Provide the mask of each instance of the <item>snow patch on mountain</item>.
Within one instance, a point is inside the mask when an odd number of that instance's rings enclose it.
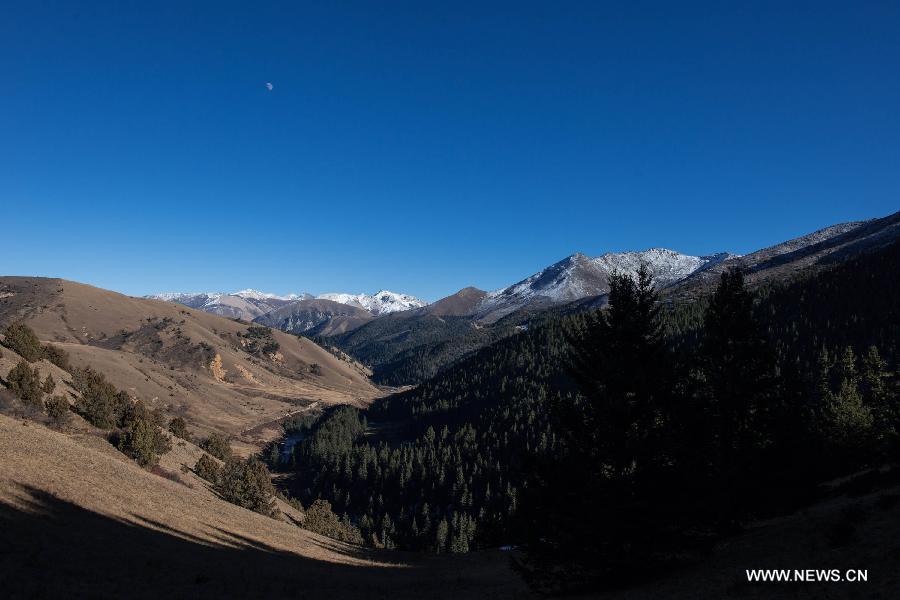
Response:
[[[164,292],[145,296],[145,298],[166,301],[181,304],[193,308],[209,311],[208,307],[217,305],[227,294],[223,292]]]
[[[262,301],[269,300],[291,301],[295,300],[312,298],[312,295],[307,293],[297,294],[279,295],[260,291],[248,288],[230,293],[222,292],[163,292],[145,296],[146,298],[180,303],[185,303],[185,301],[192,301],[196,302],[201,300],[206,304],[218,302],[223,296],[235,296],[245,299]]]
[[[296,294],[292,293],[284,296],[270,293],[266,293],[250,288],[234,292],[230,295],[238,296],[246,299],[263,300],[278,300],[289,301],[313,298],[310,294],[305,293],[301,294]]]
[[[699,270],[707,268],[736,255],[725,252],[707,256],[694,256],[682,254],[672,250],[661,248],[654,248],[641,252],[607,253],[593,259],[593,263],[606,272],[620,271],[635,277],[642,262],[647,264],[652,274],[657,288],[663,288],[682,279]]]
[[[310,300],[315,297],[308,293],[281,295],[263,292],[249,288],[230,293],[218,292],[166,292],[145,296],[146,298],[173,302],[206,311],[234,318],[252,319],[287,304],[302,300]],[[425,306],[429,303],[410,295],[398,293],[387,290],[382,290],[374,294],[326,293],[316,297],[363,309],[376,316]]]
[[[324,299],[348,305],[362,308],[374,315],[380,315],[403,311],[425,306],[429,303],[410,295],[392,292],[388,290],[381,290],[372,295],[364,294],[334,293],[327,293],[317,296],[318,299]]]
[[[211,292],[190,293],[168,292],[145,296],[148,298],[178,303],[186,306],[222,316],[250,321],[279,307],[299,300],[312,298],[310,294],[280,296],[251,289],[245,289],[233,293]]]
[[[165,301],[176,302],[187,299],[201,297],[211,298],[212,297],[217,297],[226,294],[223,292],[162,292],[145,296],[145,298]]]

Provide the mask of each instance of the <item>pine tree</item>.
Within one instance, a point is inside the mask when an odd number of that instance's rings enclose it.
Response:
[[[447,544],[449,529],[448,523],[444,517],[440,520],[435,531],[434,548],[434,553],[441,553],[445,551]]]
[[[775,367],[774,357],[753,313],[753,296],[746,288],[742,272],[736,268],[724,272],[706,310],[701,340],[700,370],[701,374],[700,394],[704,419],[712,431],[711,447],[694,449],[711,457],[712,480],[708,495],[718,523],[727,528],[753,504],[755,491],[752,483],[765,469],[762,459],[762,450],[774,442],[773,435],[777,421]]]
[[[380,528],[380,541],[383,547],[387,549],[391,549],[394,548],[394,542],[392,538],[394,531],[394,525],[389,515],[385,513],[382,518]]]
[[[839,381],[837,392],[829,393],[826,406],[826,415],[829,441],[840,450],[855,454],[870,443],[874,421],[871,409],[863,403],[862,395],[859,390],[859,380],[856,367],[856,358],[851,346],[847,346],[840,360],[835,366],[838,373]]]
[[[769,440],[763,439],[768,426],[774,367],[774,361],[753,315],[753,296],[746,290],[742,271],[733,269],[723,273],[706,312],[702,344],[704,373],[709,387],[708,391],[718,433],[718,449],[727,460],[744,450],[764,446]]]
[[[882,446],[889,450],[897,446],[900,423],[900,405],[893,401],[889,389],[887,363],[882,357],[877,347],[873,345],[869,347],[862,364],[860,387],[864,402],[871,410],[873,415],[875,435]]]
[[[654,518],[647,505],[659,494],[646,485],[652,478],[648,475],[657,469],[655,448],[668,406],[668,363],[660,328],[658,299],[648,267],[642,264],[635,277],[615,273],[610,279],[609,310],[587,318],[584,329],[572,340],[578,349],[574,373],[584,397],[580,401],[558,404],[558,429],[564,437],[565,452],[542,464],[539,458],[531,465],[535,474],[525,502],[526,558],[519,566],[537,588],[564,585],[567,580],[619,577],[641,561],[643,544],[653,543],[647,536]]]

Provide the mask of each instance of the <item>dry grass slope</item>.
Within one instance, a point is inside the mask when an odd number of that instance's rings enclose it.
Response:
[[[224,502],[207,489],[192,473],[175,482],[140,468],[96,436],[72,436],[0,415],[0,580],[3,597],[295,597],[372,598],[451,598],[468,597],[523,598],[524,591],[499,554],[429,559],[396,553],[368,551],[342,544]],[[193,460],[195,449],[181,449],[167,456],[167,471],[179,460]]]
[[[167,302],[135,298],[60,279],[7,277],[0,278],[0,327],[19,320],[31,327],[42,341],[55,343],[70,353],[74,366],[90,365],[105,374],[113,384],[172,416],[183,416],[196,436],[218,431],[239,438],[237,446],[249,452],[278,433],[278,420],[316,402],[322,405],[347,403],[363,406],[381,393],[369,380],[365,369],[352,361],[340,360],[310,341],[273,330],[270,339],[279,346],[276,352],[263,352],[247,334],[251,325]],[[319,364],[321,374],[312,374],[310,365]],[[254,431],[254,436],[241,436],[246,431]]]

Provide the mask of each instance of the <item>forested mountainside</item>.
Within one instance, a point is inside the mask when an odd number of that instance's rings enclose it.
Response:
[[[686,558],[754,516],[777,513],[814,497],[817,484],[827,478],[897,458],[900,421],[896,374],[900,295],[900,243],[751,293],[739,272],[725,271],[713,295],[699,302],[660,303],[647,273],[636,282],[627,277],[614,278],[609,310],[563,316],[495,343],[408,392],[381,399],[364,412],[346,406],[331,410],[315,422],[297,422],[291,432],[299,441],[288,455],[276,457],[277,468],[296,472],[292,489],[306,502],[323,497],[373,544],[391,547],[460,552],[481,547],[520,543],[527,551],[521,569],[537,584],[559,583],[560,577],[582,582],[670,564]]]
[[[384,385],[406,385],[422,381],[434,376],[442,369],[477,350],[503,338],[521,331],[533,313],[520,311],[492,324],[482,325],[475,322],[471,316],[440,316],[429,314],[417,314],[399,313],[381,318],[341,335],[330,337],[313,337],[320,345],[334,345],[364,363],[372,366],[373,380]]]

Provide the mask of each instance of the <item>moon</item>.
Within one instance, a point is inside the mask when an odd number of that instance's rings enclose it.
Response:
[[[272,83],[267,82],[265,85],[268,91],[272,91],[274,86],[273,85]]]

